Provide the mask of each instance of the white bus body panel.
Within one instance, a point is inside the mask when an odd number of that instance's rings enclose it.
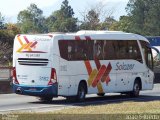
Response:
[[[52,54],[51,49],[51,43],[52,45],[51,37],[47,36],[31,35],[21,35],[16,37],[14,41],[13,63],[13,67],[17,67],[16,68],[17,77],[19,84],[29,86],[47,86],[48,83],[50,79],[51,73],[51,66],[52,68],[51,57]],[[43,59],[46,59],[46,61],[43,61]],[[43,64],[41,65],[35,65],[37,64]],[[47,65],[42,65],[45,63]],[[32,60],[32,59],[36,59],[37,60]],[[29,63],[32,62],[34,63]]]
[[[139,62],[135,60],[100,60],[101,65],[103,65],[107,66],[110,61],[112,68],[112,69],[109,75],[111,80],[108,84],[101,82],[102,88],[104,92],[122,92],[131,91],[133,90],[133,86],[136,78],[140,78],[142,82],[142,90],[151,89],[153,89],[153,79],[154,75],[152,71],[146,66],[144,62],[142,63]],[[84,61],[67,61],[61,58],[60,61],[60,68],[64,70],[60,70],[59,75],[62,79],[60,79],[59,83],[60,84],[61,84],[62,89],[65,88],[64,91],[58,94],[63,95],[67,94],[68,96],[75,95],[77,94],[78,86],[81,80],[89,81],[88,80],[90,76],[87,73],[86,67],[84,63]],[[136,41],[143,38],[143,40],[147,40],[140,36],[137,36],[129,34],[121,35],[123,34],[113,35],[115,36],[109,35],[101,35],[97,34],[95,35],[90,35],[90,37],[94,40],[104,40],[102,39],[108,40],[136,40]],[[97,93],[99,92],[97,87],[93,87],[88,85],[88,81],[87,83],[88,89],[88,93],[91,94]],[[117,70],[118,65],[119,66],[123,66],[124,65],[133,65],[133,68],[130,70]],[[66,40],[74,40],[76,36],[70,35],[68,35],[63,38]],[[92,67],[92,69],[97,69],[96,65],[94,61],[95,60],[90,60],[90,63]],[[79,36],[82,40],[86,38],[82,35]],[[63,83],[61,82],[60,81],[63,81]],[[140,50],[142,50],[141,47]]]

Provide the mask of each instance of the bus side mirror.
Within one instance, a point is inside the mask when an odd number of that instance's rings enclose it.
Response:
[[[158,61],[160,61],[160,53],[159,49],[156,48],[152,46],[149,47],[152,49],[153,49],[152,52],[154,50],[155,52],[154,51],[155,55],[153,55],[154,59]],[[152,54],[153,54],[154,53],[152,53]]]

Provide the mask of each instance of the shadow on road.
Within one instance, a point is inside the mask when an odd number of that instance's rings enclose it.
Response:
[[[105,104],[112,104],[126,102],[130,101],[135,102],[143,102],[158,101],[160,100],[160,96],[155,96],[141,95],[137,98],[132,98],[126,95],[112,95],[112,96],[96,97],[90,97],[86,98],[85,102],[69,101],[65,100],[67,99],[58,100],[54,99],[56,100],[52,99],[54,100],[50,102],[40,102],[42,101],[31,102],[29,103],[36,104],[43,104],[58,105],[65,105],[80,106],[98,105]]]

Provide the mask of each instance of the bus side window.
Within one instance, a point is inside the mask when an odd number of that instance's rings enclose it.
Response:
[[[131,59],[138,60],[136,61],[142,62],[142,59],[140,49],[139,49],[137,41],[128,41],[128,58]]]
[[[104,53],[103,51],[104,55],[103,55],[105,60],[111,60],[116,59],[116,55],[115,52],[116,54],[114,47],[114,42],[112,41],[107,40],[105,41],[104,42]]]
[[[86,47],[87,60],[93,60],[94,58],[93,54],[94,48],[94,41],[92,40],[88,40],[86,46]]]
[[[127,59],[127,48],[128,44],[127,46],[127,41],[121,40],[123,41],[117,41],[118,43],[118,48],[117,55],[118,59]]]
[[[59,47],[60,55],[63,59],[68,60],[68,41],[66,40],[62,40],[58,41],[59,43]],[[69,49],[70,49],[70,48],[69,47]]]
[[[95,40],[94,43],[94,57],[95,57],[100,60],[103,60],[103,47],[104,41],[100,40]]]
[[[72,60],[75,59],[75,46],[73,41],[72,40],[68,40],[68,51],[67,49],[68,53],[68,60]]]
[[[74,41],[75,45],[74,43],[75,49],[75,53],[74,51],[75,56],[74,60],[86,60],[87,58],[87,41]]]

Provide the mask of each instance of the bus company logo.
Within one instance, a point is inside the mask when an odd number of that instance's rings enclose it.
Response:
[[[110,81],[110,79],[109,74],[112,69],[112,67],[109,61],[109,65],[108,63],[107,68],[105,65],[101,65],[99,60],[95,58],[95,62],[97,69],[92,69],[91,65],[89,61],[85,61],[85,65],[89,76],[88,81],[88,85],[94,87],[98,86],[97,87],[99,93],[104,93],[103,88],[101,83],[102,83],[106,82],[107,86]]]
[[[105,65],[101,65],[100,60],[99,62],[98,58],[95,57],[94,59],[97,69],[92,69],[91,65],[89,61],[89,60],[84,61],[89,77],[88,80],[88,84],[90,88],[90,86],[94,87],[98,86],[97,87],[99,93],[104,93],[103,88],[101,83],[106,82],[107,86],[110,81],[110,79],[109,74],[112,68],[111,64],[110,63],[109,61],[109,65],[108,63],[107,68]],[[83,40],[80,37],[81,36],[75,36],[75,40]],[[90,36],[85,36],[85,39],[84,40],[92,40]]]
[[[20,35],[17,36],[18,42],[19,42],[21,46],[17,51],[17,52],[22,53],[46,53],[42,51],[33,51],[33,49],[35,49],[38,42],[37,41],[31,42],[30,42],[26,36],[23,36],[23,38],[25,42],[26,43],[23,42]]]

